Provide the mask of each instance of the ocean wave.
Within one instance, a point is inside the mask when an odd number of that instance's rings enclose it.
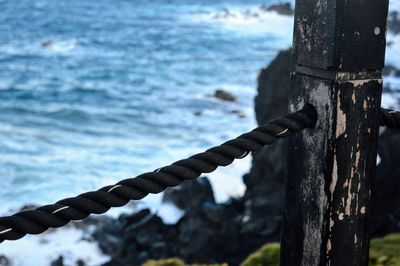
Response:
[[[396,1],[392,0],[394,1],[390,1],[389,8],[389,12],[396,11],[400,11],[400,1]]]
[[[382,98],[382,102],[381,106],[384,108],[387,108],[395,110],[399,110],[400,108],[400,93],[383,93]]]
[[[90,230],[86,230],[87,232],[81,229],[68,226],[67,227],[53,231],[51,230],[39,236],[33,236],[31,235],[17,241],[9,241],[2,243],[1,255],[6,256],[10,261],[12,265],[17,266],[29,265],[31,262],[35,265],[48,265],[62,254],[65,265],[77,265],[77,260],[82,260],[89,265],[100,265],[108,261],[110,258],[102,253],[96,242],[91,241]],[[24,256],[21,256],[21,250],[30,251],[35,251],[33,252],[24,252]]]
[[[388,44],[386,54],[386,65],[392,65],[398,68],[400,68],[400,62],[399,58],[400,54],[400,34],[395,35],[390,33],[387,36],[387,42]]]
[[[77,47],[79,43],[77,39],[73,39],[59,40],[53,41],[49,39],[38,41],[20,43],[20,42],[5,44],[7,45],[0,45],[0,53],[2,57],[8,56],[14,58],[14,59],[19,56],[42,56],[54,54],[66,54],[72,51]]]
[[[280,15],[274,11],[267,11],[261,5],[256,7],[249,7],[245,8],[241,7],[228,8],[224,8],[220,10],[194,15],[193,14],[192,19],[200,23],[211,23],[215,25],[220,25],[229,30],[236,31],[247,34],[263,34],[267,32],[273,35],[284,37],[291,39],[292,35],[293,21],[293,17],[291,16]],[[275,26],[279,24],[279,27]]]

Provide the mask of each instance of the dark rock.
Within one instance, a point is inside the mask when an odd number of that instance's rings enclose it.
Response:
[[[237,16],[233,13],[228,10],[230,9],[224,8],[223,8],[221,12],[220,12],[212,18],[217,19],[223,19],[231,17],[235,17]]]
[[[215,202],[213,191],[210,183],[207,178],[200,178],[200,179],[183,182],[181,186],[174,188],[167,189],[164,194],[163,199],[164,202],[170,202],[179,208],[184,210],[188,210],[202,205],[209,202],[214,204]]]
[[[0,255],[0,266],[11,266],[12,264],[10,260],[5,256],[4,255]]]
[[[24,211],[31,210],[35,209],[39,207],[38,205],[30,204],[25,204],[27,205],[23,205],[18,211],[20,212]]]
[[[247,219],[243,229],[245,233],[259,234],[259,232],[269,231],[268,235],[277,240],[280,232],[280,224],[283,180],[285,163],[286,150],[284,140],[274,145],[253,154],[253,160],[250,172],[244,176],[244,182],[247,188],[244,198],[245,202]],[[261,70],[258,80],[258,94],[255,99],[255,104],[256,118],[259,125],[263,124],[273,119],[281,116],[287,113],[289,85],[290,87],[291,54],[289,50],[279,53],[275,60],[271,62],[268,68]]]
[[[202,116],[203,114],[203,112],[201,111],[195,111],[194,114],[196,116]]]
[[[395,75],[396,71],[398,71],[398,69],[392,65],[389,65],[385,66],[385,67],[382,72],[382,75],[386,76]]]
[[[163,242],[164,241],[160,241],[158,242],[152,243],[150,251],[152,255],[153,256],[157,258],[163,258],[167,256],[168,254],[168,248],[167,243]]]
[[[59,256],[56,260],[51,263],[51,266],[64,266],[64,260],[63,256]]]
[[[52,48],[54,44],[53,43],[52,41],[47,41],[43,42],[41,46],[44,48]]]
[[[214,94],[214,97],[220,100],[225,101],[231,102],[235,102],[237,98],[232,94],[222,89],[217,89]]]
[[[269,5],[262,5],[261,8],[262,10],[267,11],[274,11],[281,15],[287,15],[289,16],[294,15],[294,11],[290,3],[283,3],[281,4],[276,4],[268,6]]]
[[[258,18],[259,16],[259,14],[258,13],[248,9],[249,10],[245,10],[243,13],[243,14],[245,17],[249,17]]]
[[[152,213],[147,209],[138,212],[132,215],[121,215],[118,219],[99,226],[93,236],[99,243],[100,249],[106,254],[110,255],[113,259],[105,265],[139,265],[150,258],[161,258],[168,255],[172,255],[172,251],[175,246],[164,244],[170,242],[174,233],[173,229],[170,225],[165,225],[160,217]]]
[[[80,259],[76,262],[76,265],[79,266],[85,266],[86,265],[84,261]]]
[[[178,254],[188,262],[202,262],[211,263],[224,261],[231,265],[239,265],[239,262],[244,258],[246,253],[254,247],[251,243],[254,239],[247,238],[240,233],[241,229],[241,216],[243,212],[243,206],[241,201],[233,200],[229,203],[225,204],[204,205],[200,208],[193,209],[187,212],[178,223],[179,233],[178,239],[179,243]]]
[[[399,69],[392,65],[388,65],[383,69],[382,74],[385,76],[391,76],[400,77],[400,69]]]
[[[393,33],[395,34],[399,34],[400,32],[400,16],[398,11],[394,11],[390,13],[388,17],[388,30]]]
[[[386,129],[380,138],[379,149],[379,153],[381,161],[377,168],[377,175],[374,207],[375,216],[374,234],[380,236],[394,232],[400,232],[400,167],[398,162],[400,162],[400,130],[396,130]]]
[[[230,112],[233,114],[237,115],[239,118],[244,118],[247,116],[240,110],[231,110]]]

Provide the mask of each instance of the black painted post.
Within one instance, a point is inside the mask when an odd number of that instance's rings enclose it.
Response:
[[[371,195],[375,176],[379,126],[378,113],[381,101],[382,83],[381,71],[383,67],[386,41],[386,21],[388,10],[388,0],[296,0],[293,61],[296,67],[292,77],[290,111],[298,110],[306,103],[311,103],[316,106],[320,118],[315,128],[307,130],[290,139],[289,144],[287,176],[285,182],[284,211],[283,215],[281,265],[287,266],[300,265],[308,266],[319,265],[345,266],[350,265],[368,265],[371,218]]]

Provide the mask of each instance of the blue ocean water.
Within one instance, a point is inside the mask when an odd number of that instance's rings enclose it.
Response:
[[[259,69],[266,66],[280,49],[290,45],[292,18],[262,11],[259,7],[272,1],[153,0],[119,0],[111,1],[71,0],[67,1],[35,0],[3,1],[0,5],[0,172],[1,184],[0,197],[2,213],[25,204],[40,204],[54,202],[60,198],[70,196],[148,171],[217,144],[250,129],[255,125],[252,107],[256,88],[256,79]],[[236,95],[239,100],[235,103],[221,102],[209,96],[220,87]],[[241,118],[231,111],[240,110],[247,117]],[[233,16],[223,17],[224,8],[229,9]]]

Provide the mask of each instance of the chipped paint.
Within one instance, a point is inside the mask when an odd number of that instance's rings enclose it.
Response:
[[[336,153],[334,156],[332,177],[330,185],[331,202],[333,200],[334,194],[335,189],[337,184],[338,178],[338,168],[337,164]]]
[[[364,100],[363,105],[364,110],[367,110],[368,108],[368,101],[366,100]]]
[[[336,138],[340,137],[341,135],[345,134],[346,130],[346,114],[341,110],[340,106],[341,104],[340,93],[339,91],[337,98],[337,113],[336,132]]]
[[[357,88],[357,87],[361,87],[365,85],[365,84],[370,82],[374,80],[368,79],[364,79],[362,80],[350,80],[349,82],[353,84],[353,86]]]

